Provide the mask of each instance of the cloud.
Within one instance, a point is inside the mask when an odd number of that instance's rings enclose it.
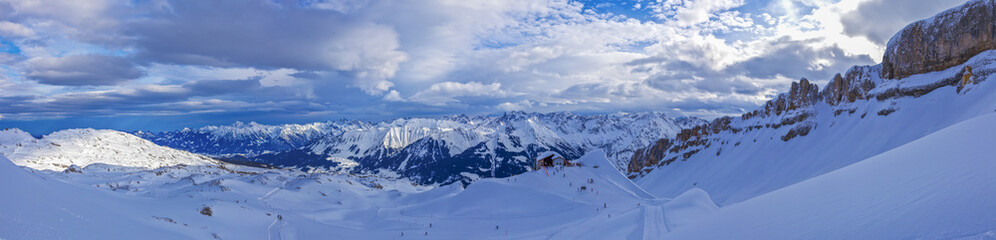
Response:
[[[255,111],[259,112],[280,111],[313,110],[318,109],[325,110],[325,107],[318,107],[297,97],[292,93],[288,94],[285,87],[260,87],[259,79],[248,79],[246,80],[202,80],[179,85],[141,85],[118,90],[75,92],[60,94],[44,98],[29,96],[0,97],[0,113],[15,114],[18,119],[45,118],[75,116],[113,116],[154,114],[191,114],[201,112]],[[241,94],[251,95],[252,101],[225,99],[233,97],[239,98]],[[289,104],[282,108],[281,104]]]
[[[28,72],[27,77],[43,84],[69,86],[89,86],[112,85],[141,77],[143,73],[140,69],[126,58],[120,57],[101,55],[73,55],[69,56],[56,58],[46,58],[34,59],[29,62]]]
[[[170,1],[170,9],[158,12],[159,19],[136,22],[127,26],[127,32],[137,39],[138,57],[147,61],[177,64],[186,64],[224,67],[288,68],[309,71],[339,71],[354,78],[354,85],[372,94],[383,92],[394,85],[387,80],[394,77],[400,63],[407,60],[407,54],[398,50],[400,46],[398,35],[391,27],[366,21],[335,11],[318,11],[302,7],[295,3],[275,4],[260,2],[250,4],[233,1]]]
[[[299,72],[298,72],[291,74],[291,76],[296,78],[311,79],[317,79],[321,77],[321,75],[315,72],[309,71],[301,71]]]
[[[455,98],[468,97],[501,97],[507,94],[501,87],[501,83],[483,84],[479,82],[469,82],[465,83],[453,82],[442,82],[434,84],[427,89],[417,93],[409,98],[409,100],[415,102],[433,106],[440,106],[455,102],[460,102]]]
[[[770,79],[780,75],[795,78],[800,78],[804,77],[816,80],[827,80],[840,71],[856,65],[866,65],[875,63],[869,55],[849,55],[837,45],[827,46],[820,46],[814,43],[818,40],[808,40],[800,41],[787,38],[781,38],[775,41],[767,43],[768,52],[729,66],[726,70],[734,75],[742,75],[753,78]]]
[[[504,111],[518,111],[526,109],[528,109],[534,106],[534,103],[528,100],[521,100],[523,101],[515,102],[505,102],[500,104],[495,107],[498,109]]]
[[[867,22],[891,22],[884,16],[889,4],[944,7],[936,1],[860,0],[777,0],[773,1],[701,0],[639,1],[613,5],[565,0],[420,1],[321,0],[289,1],[206,1],[168,0],[146,1],[82,0],[58,2],[18,1],[0,3],[0,31],[5,35],[4,49],[14,49],[0,55],[0,88],[18,90],[0,91],[0,111],[6,119],[77,116],[102,116],[222,113],[249,119],[279,116],[308,116],[311,121],[342,117],[386,118],[515,110],[605,112],[630,111],[665,111],[709,117],[748,111],[786,89],[791,81],[804,77],[820,83],[853,65],[874,64],[884,47],[866,38],[887,38],[907,20],[896,20],[895,30],[880,30]]]
[[[184,88],[189,90],[192,94],[203,96],[211,96],[223,94],[244,92],[261,88],[260,78],[252,78],[254,79],[238,80],[203,80],[191,82],[183,85]]]
[[[844,28],[844,33],[850,36],[863,36],[877,43],[884,45],[895,34],[905,26],[917,20],[928,18],[942,11],[965,3],[965,0],[943,0],[921,1],[914,3],[907,0],[868,0],[860,3],[856,9],[847,13],[841,18]]]
[[[66,38],[85,43],[107,45],[117,47],[125,47],[130,39],[120,31],[120,25],[132,14],[144,9],[143,5],[122,4],[125,2],[114,0],[80,0],[76,1],[6,1],[0,4],[0,16],[6,16],[7,20],[31,28],[34,37],[42,39],[61,40]],[[1,9],[9,7],[9,11]]]
[[[403,102],[407,101],[405,99],[401,97],[399,92],[395,90],[391,90],[389,93],[385,94],[386,95],[382,98],[384,101],[395,102]]]
[[[0,21],[0,32],[3,35],[8,36],[29,37],[34,35],[34,31],[29,28],[17,23],[13,23],[8,21]]]
[[[725,10],[742,5],[744,4],[743,0],[697,0],[693,1],[686,1],[685,5],[677,9],[675,17],[678,19],[680,24],[686,26],[704,22],[709,20],[710,16],[716,11]]]
[[[721,12],[744,5],[744,0],[695,0],[675,1],[658,1],[655,3],[647,3],[646,8],[651,9],[655,17],[662,20],[676,22],[677,26],[686,27],[707,22],[713,17],[718,17]]]

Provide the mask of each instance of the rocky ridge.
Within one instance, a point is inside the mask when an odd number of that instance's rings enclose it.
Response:
[[[981,82],[994,72],[991,68],[979,69],[993,59],[980,59],[977,67],[967,64],[963,67],[955,68],[987,50],[996,49],[996,39],[993,34],[996,12],[994,0],[977,0],[941,13],[934,17],[916,22],[907,27],[890,40],[882,63],[874,66],[854,66],[843,74],[836,74],[822,90],[805,78],[793,83],[788,91],[767,102],[758,109],[743,114],[739,117],[721,117],[705,124],[682,130],[672,138],[661,138],[648,147],[637,150],[631,158],[627,169],[632,179],[642,176],[658,167],[666,166],[680,160],[684,161],[715,143],[726,144],[728,140],[715,136],[721,133],[734,134],[746,134],[753,131],[777,131],[781,141],[788,141],[801,136],[805,136],[818,125],[814,117],[818,112],[816,105],[826,104],[833,115],[853,114],[857,111],[856,102],[865,101],[876,101],[880,102],[907,97],[920,97],[943,87],[954,86],[956,93],[962,93],[964,88]],[[937,71],[928,81],[906,81],[900,78]],[[878,111],[876,115],[886,116],[900,109],[888,106]],[[860,117],[864,119],[867,113],[862,113]],[[715,153],[718,157],[722,152]]]

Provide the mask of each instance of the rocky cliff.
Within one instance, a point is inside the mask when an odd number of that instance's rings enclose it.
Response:
[[[858,105],[857,101],[877,102],[875,106],[885,106],[871,112],[884,117],[900,109],[888,102],[901,98],[922,96],[944,87],[957,87],[952,92],[960,93],[970,84],[977,84],[996,71],[986,62],[992,62],[992,54],[980,54],[988,50],[996,49],[996,0],[975,0],[941,13],[929,19],[918,21],[906,27],[891,39],[881,64],[874,66],[854,66],[844,74],[836,74],[820,92],[817,85],[804,78],[792,84],[788,91],[767,102],[758,109],[744,114],[737,118],[725,117],[694,127],[681,130],[678,134],[655,141],[652,145],[638,150],[632,156],[628,168],[632,178],[644,175],[656,167],[667,166],[679,160],[684,161],[716,144],[724,146],[731,140],[721,136],[756,134],[751,132],[761,131],[774,135],[771,140],[789,141],[795,138],[808,135],[817,125],[815,117],[819,112],[815,105],[826,104],[833,115],[854,114],[860,109],[865,112],[859,114],[862,119],[866,117],[868,104]],[[986,55],[974,63],[965,63],[977,55]],[[983,67],[989,70],[973,70],[973,67]],[[715,153],[718,158],[723,152],[719,149]],[[740,146],[738,141],[732,147]],[[904,79],[916,75],[920,77]]]
[[[821,95],[818,90],[818,85],[814,84],[804,78],[797,82],[793,82],[788,93],[781,94],[776,98],[768,101],[761,109],[743,114],[738,120],[732,117],[722,117],[701,125],[681,130],[673,139],[663,138],[658,140],[651,146],[635,151],[628,166],[628,172],[633,173],[642,173],[649,172],[648,167],[669,165],[678,160],[686,160],[704,148],[708,148],[716,139],[714,135],[727,132],[732,133],[750,132],[761,129],[778,129],[784,126],[794,126],[780,139],[787,141],[792,138],[806,135],[813,124],[797,124],[808,119],[814,113],[808,108],[819,101]],[[735,120],[737,124],[733,124]],[[630,175],[634,177],[638,175]]]
[[[899,79],[917,74],[938,71],[963,63],[972,57],[986,50],[996,49],[996,32],[993,24],[996,20],[996,0],[974,0],[955,8],[945,11],[931,18],[918,21],[907,26],[892,38],[889,42],[882,63],[881,77],[885,79]]]

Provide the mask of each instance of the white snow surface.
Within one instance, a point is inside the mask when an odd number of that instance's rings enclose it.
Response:
[[[989,147],[996,139],[996,114],[987,114],[936,132],[885,153],[823,175],[720,209],[703,189],[692,188],[672,199],[653,197],[616,170],[601,151],[592,152],[577,160],[581,167],[557,167],[502,179],[482,179],[464,189],[458,185],[427,189],[399,181],[348,175],[310,174],[289,170],[269,170],[227,165],[170,166],[148,170],[96,164],[80,169],[81,173],[32,170],[34,174],[13,165],[0,155],[0,191],[10,194],[0,200],[0,238],[7,239],[317,239],[466,239],[468,235],[481,239],[903,239],[988,239],[996,228],[996,180],[991,174],[996,171],[996,148]],[[205,207],[212,208],[212,217],[199,213]]]
[[[405,182],[349,175],[310,174],[289,170],[266,170],[227,165],[175,166],[148,170],[95,164],[81,169],[81,173],[70,172],[34,171],[35,176],[4,161],[0,166],[3,179],[0,190],[13,194],[0,200],[0,238],[7,239],[179,239],[410,239],[465,239],[469,236],[481,239],[640,239],[661,237],[669,231],[713,212],[715,205],[702,193],[687,194],[676,201],[655,198],[638,187],[613,168],[603,152],[597,151],[581,157],[582,167],[560,167],[531,172],[504,179],[482,179],[464,189],[458,185],[427,189],[411,185]],[[199,213],[205,207],[212,208],[212,217]]]
[[[996,140],[996,114],[987,114],[941,130],[902,146],[843,168],[724,208],[706,219],[684,227],[668,235],[667,239],[939,239],[994,239],[996,230],[996,167],[996,149],[992,145]]]
[[[146,199],[123,195],[102,193],[94,189],[81,187],[36,176],[16,166],[4,156],[0,155],[0,192],[4,193],[0,200],[0,239],[143,239],[147,238],[162,239],[177,239],[190,238],[188,234],[170,229],[168,225],[156,224],[155,220],[144,214],[151,214],[162,210],[148,207],[155,203]]]
[[[81,167],[96,163],[100,163],[125,167],[137,167],[149,169],[182,164],[189,165],[199,165],[216,164],[215,160],[196,154],[160,146],[131,134],[112,130],[76,129],[63,130],[44,136],[40,139],[35,139],[23,131],[15,129],[0,132],[0,154],[4,155],[10,159],[16,164],[42,170],[52,170],[61,171],[73,165]]]
[[[0,131],[0,155],[10,155],[13,151],[19,147],[16,143],[26,142],[35,139],[30,134],[26,132],[16,128],[8,128]]]

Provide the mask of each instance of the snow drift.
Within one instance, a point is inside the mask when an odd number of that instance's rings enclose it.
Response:
[[[993,175],[996,171],[996,149],[991,146],[996,140],[996,114],[988,114],[949,127],[884,153],[843,168],[743,202],[725,207],[707,219],[678,230],[667,236],[668,239],[955,239],[990,239],[996,236],[996,179]]]

